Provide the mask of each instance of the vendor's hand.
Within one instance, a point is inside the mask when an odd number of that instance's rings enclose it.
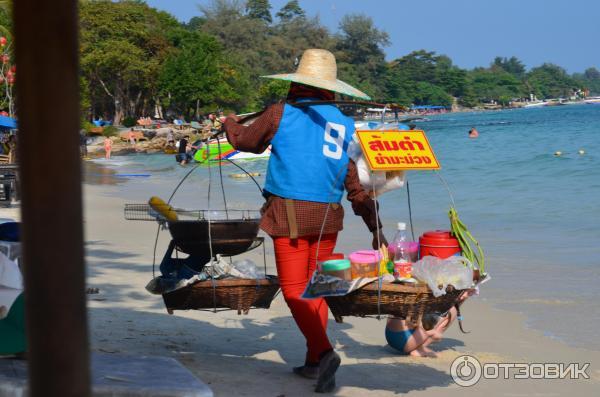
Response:
[[[382,246],[386,247],[387,249],[388,243],[381,229],[378,230],[373,232],[373,236],[372,245],[373,249],[378,250]],[[378,237],[378,232],[379,234],[379,240]]]

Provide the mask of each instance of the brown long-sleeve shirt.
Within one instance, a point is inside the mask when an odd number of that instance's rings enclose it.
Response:
[[[225,121],[224,126],[229,142],[238,150],[255,153],[260,153],[266,150],[277,131],[283,114],[284,104],[279,103],[268,107],[249,127],[238,123],[231,116]],[[319,235],[326,213],[327,217],[324,228],[324,234],[335,233],[343,229],[343,223],[344,211],[342,205],[332,204],[327,211],[328,204],[324,203],[298,200],[293,200],[299,236]],[[362,217],[368,228],[372,233],[381,225],[375,214],[375,203],[360,184],[355,163],[350,159],[344,184],[348,193],[347,198],[351,202],[354,213]],[[272,196],[262,208],[261,229],[271,236],[277,237],[290,235],[290,231],[284,198]]]

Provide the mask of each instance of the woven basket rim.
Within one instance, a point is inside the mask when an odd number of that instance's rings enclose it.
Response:
[[[432,291],[427,284],[422,283],[414,284],[390,283],[381,283],[381,291],[384,292],[416,293],[428,293],[432,294]],[[376,291],[379,289],[377,280],[368,284],[361,288],[356,290],[357,291],[363,290],[368,291]],[[454,286],[448,286],[447,291],[451,291],[454,290]]]
[[[237,279],[233,278],[213,280],[208,280],[197,282],[189,286],[192,288],[202,288],[225,287],[235,287],[258,286],[271,286],[279,285],[279,281],[277,277],[268,274],[266,279]]]

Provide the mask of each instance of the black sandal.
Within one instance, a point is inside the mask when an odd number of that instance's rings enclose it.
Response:
[[[340,365],[341,359],[335,351],[331,350],[322,357],[320,361],[319,368],[319,374],[316,387],[314,392],[321,393],[326,393],[330,392],[334,390],[336,386],[335,379],[335,374]]]

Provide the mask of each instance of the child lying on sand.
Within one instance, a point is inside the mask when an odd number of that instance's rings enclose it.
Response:
[[[393,317],[388,319],[386,326],[385,333],[386,339],[389,345],[400,352],[416,357],[437,357],[437,354],[432,350],[428,348],[428,345],[441,340],[443,332],[451,325],[458,316],[458,311],[457,307],[453,307],[443,315],[428,314],[424,316],[422,323],[417,326],[410,325],[403,319]],[[476,291],[467,289],[460,297],[457,306],[461,304]]]

